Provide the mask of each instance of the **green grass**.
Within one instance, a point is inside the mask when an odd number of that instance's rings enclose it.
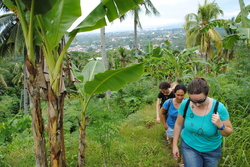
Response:
[[[106,154],[105,159],[106,166],[112,166],[116,167],[125,166],[135,167],[164,166],[173,167],[177,165],[176,160],[172,158],[171,154],[171,150],[167,149],[165,140],[163,136],[164,132],[164,127],[160,124],[155,124],[155,109],[154,105],[150,105],[145,107],[140,111],[131,115],[119,126],[119,132],[116,137],[112,142],[109,148],[106,149],[108,153]],[[87,159],[87,166],[92,167],[99,166],[103,166],[103,161],[101,150],[101,146],[94,142],[90,141],[88,143],[86,161]],[[98,157],[95,156],[98,155]]]

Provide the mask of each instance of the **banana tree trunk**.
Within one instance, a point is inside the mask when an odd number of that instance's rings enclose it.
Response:
[[[64,104],[64,100],[66,93],[62,93],[60,96],[56,96],[51,88],[49,84],[48,85],[48,99],[47,103],[48,109],[48,129],[50,144],[50,158],[51,166],[54,167],[65,167],[66,165],[66,160],[64,142],[63,120],[64,115],[63,108]]]
[[[28,59],[26,57],[27,74],[28,78],[27,79],[27,85],[28,91],[30,98],[30,108],[32,120],[32,128],[34,140],[34,149],[36,160],[36,167],[46,167],[48,166],[47,162],[46,149],[46,145],[44,133],[44,125],[42,115],[42,111],[40,101],[40,88],[38,85],[38,69],[33,67]]]
[[[24,102],[23,100],[24,104],[24,114],[28,114],[28,97],[27,82],[27,74],[26,67],[26,63],[24,63],[24,92],[23,97],[24,95]],[[27,51],[25,47],[24,50],[24,55],[27,55]],[[24,62],[26,62],[26,56],[24,56]]]
[[[66,165],[66,157],[65,153],[64,136],[63,124],[64,112],[64,102],[66,94],[66,89],[64,83],[64,79],[65,73],[63,69],[65,68],[63,64],[61,67],[60,79],[58,87],[58,90],[59,94],[57,95],[53,90],[49,79],[47,65],[44,69],[44,72],[46,80],[47,99],[48,121],[48,129],[50,144],[50,159],[51,167],[65,167]],[[62,49],[65,45],[65,38],[63,37],[60,42],[58,50],[58,54],[60,54],[62,50]]]
[[[79,122],[79,132],[80,130],[79,137],[79,146],[78,151],[79,149],[78,156],[78,167],[84,167],[85,165],[85,156],[86,140],[86,129],[88,118],[89,117],[85,117],[83,121],[84,122]]]

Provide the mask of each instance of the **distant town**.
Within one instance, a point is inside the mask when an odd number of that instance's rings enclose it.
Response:
[[[165,43],[163,42],[167,40],[173,45],[171,46],[175,48],[180,50],[184,49],[185,41],[185,33],[184,29],[180,28],[175,28],[167,29],[162,28],[158,29],[144,30],[139,30],[138,33],[138,38],[139,46],[141,50],[144,50],[147,45],[148,45],[151,41],[154,47],[161,46]],[[89,34],[91,33],[82,33],[77,35],[75,39],[72,43],[68,50],[68,52],[72,51],[85,52],[101,52],[101,38],[99,33]],[[134,31],[126,31],[122,32],[110,32],[106,33],[106,50],[114,50],[119,47],[123,47],[129,50],[130,50],[135,47],[134,46]]]

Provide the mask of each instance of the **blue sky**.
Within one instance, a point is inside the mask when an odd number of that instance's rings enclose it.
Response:
[[[197,13],[198,7],[199,4],[203,5],[205,0],[151,0],[151,1],[160,13],[160,16],[146,16],[141,12],[140,19],[143,29],[162,27],[168,27],[179,26],[183,24],[185,20],[184,19],[185,15],[192,13]],[[229,19],[238,14],[240,10],[239,1],[237,0],[214,0],[224,12],[224,16],[218,18],[225,19]],[[117,20],[107,26],[106,27],[106,32],[117,31],[133,30],[133,18],[129,15],[125,21],[121,23]],[[94,8],[100,3],[100,0],[82,0],[83,18]],[[246,6],[250,4],[249,0],[244,0]],[[208,2],[212,2],[212,0],[208,0]]]

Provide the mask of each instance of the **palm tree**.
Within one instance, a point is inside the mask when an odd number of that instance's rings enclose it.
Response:
[[[212,58],[212,44],[216,47],[219,52],[222,48],[222,39],[219,33],[213,28],[210,29],[204,33],[203,33],[199,30],[204,26],[208,24],[212,21],[222,21],[222,19],[217,19],[219,15],[223,15],[223,12],[215,1],[211,2],[213,3],[209,3],[205,0],[204,5],[199,5],[198,11],[197,14],[193,13],[187,14],[185,17],[186,22],[184,24],[184,28],[187,32],[186,33],[187,38],[186,43],[186,47],[188,48],[200,45],[199,51],[202,57],[204,57],[204,55],[207,62],[208,56]]]
[[[125,66],[129,63],[131,63],[131,56],[127,51],[125,48],[120,46],[117,50],[117,54],[120,60],[120,68],[122,68],[127,67]]]
[[[0,56],[3,57],[6,55],[8,55],[10,49],[8,48],[12,45],[8,45],[6,42],[6,38],[7,39],[9,35],[8,30],[6,34],[6,30],[10,29],[8,28],[11,27],[12,27],[14,23],[12,22],[14,15],[10,13],[6,13],[8,10],[4,4],[0,0],[0,8],[3,13],[4,14],[0,15],[0,48]],[[2,74],[0,72],[0,83],[2,83],[7,89],[7,85]],[[0,70],[3,71],[3,69]]]
[[[21,101],[22,102],[23,100],[24,104],[23,106],[24,108],[24,114],[28,114],[28,96],[26,80],[27,76],[26,75],[25,68],[25,64],[21,62],[17,63],[16,63],[14,67],[13,72],[15,76],[12,80],[12,82],[16,85],[23,85],[24,89],[21,93],[20,104],[20,111],[22,107]],[[24,98],[22,101],[23,96]]]
[[[23,53],[25,55],[26,50],[25,52],[24,38],[22,33],[22,29],[18,18],[17,17],[16,13],[10,11],[1,1],[0,4],[0,9],[4,12],[0,17],[0,21],[1,25],[0,30],[0,55],[4,57],[5,56],[10,56],[14,53],[19,53],[19,54]],[[26,69],[25,63],[23,68],[24,92],[24,113],[27,114],[28,112],[28,96],[26,80],[26,74],[25,67]]]
[[[10,11],[1,1],[0,4],[0,8],[3,12],[2,16],[1,14],[0,17],[0,41],[0,55],[3,56],[11,56],[12,53],[17,52],[15,53],[20,53],[22,52],[24,47],[23,43],[24,39],[22,33],[22,29],[21,29],[19,21],[16,14],[15,13]]]
[[[144,6],[145,10],[145,14],[148,15],[155,14],[153,15],[158,16],[160,14],[157,9],[156,9],[151,1],[152,0],[144,0],[144,1],[136,6],[136,7],[129,11],[134,18],[134,38],[135,42],[136,56],[137,58],[139,49],[138,38],[137,29],[138,27],[142,29],[142,26],[140,22],[140,18],[139,15],[142,10],[142,6]],[[127,16],[127,14],[125,14],[120,17],[120,21],[124,21]]]

